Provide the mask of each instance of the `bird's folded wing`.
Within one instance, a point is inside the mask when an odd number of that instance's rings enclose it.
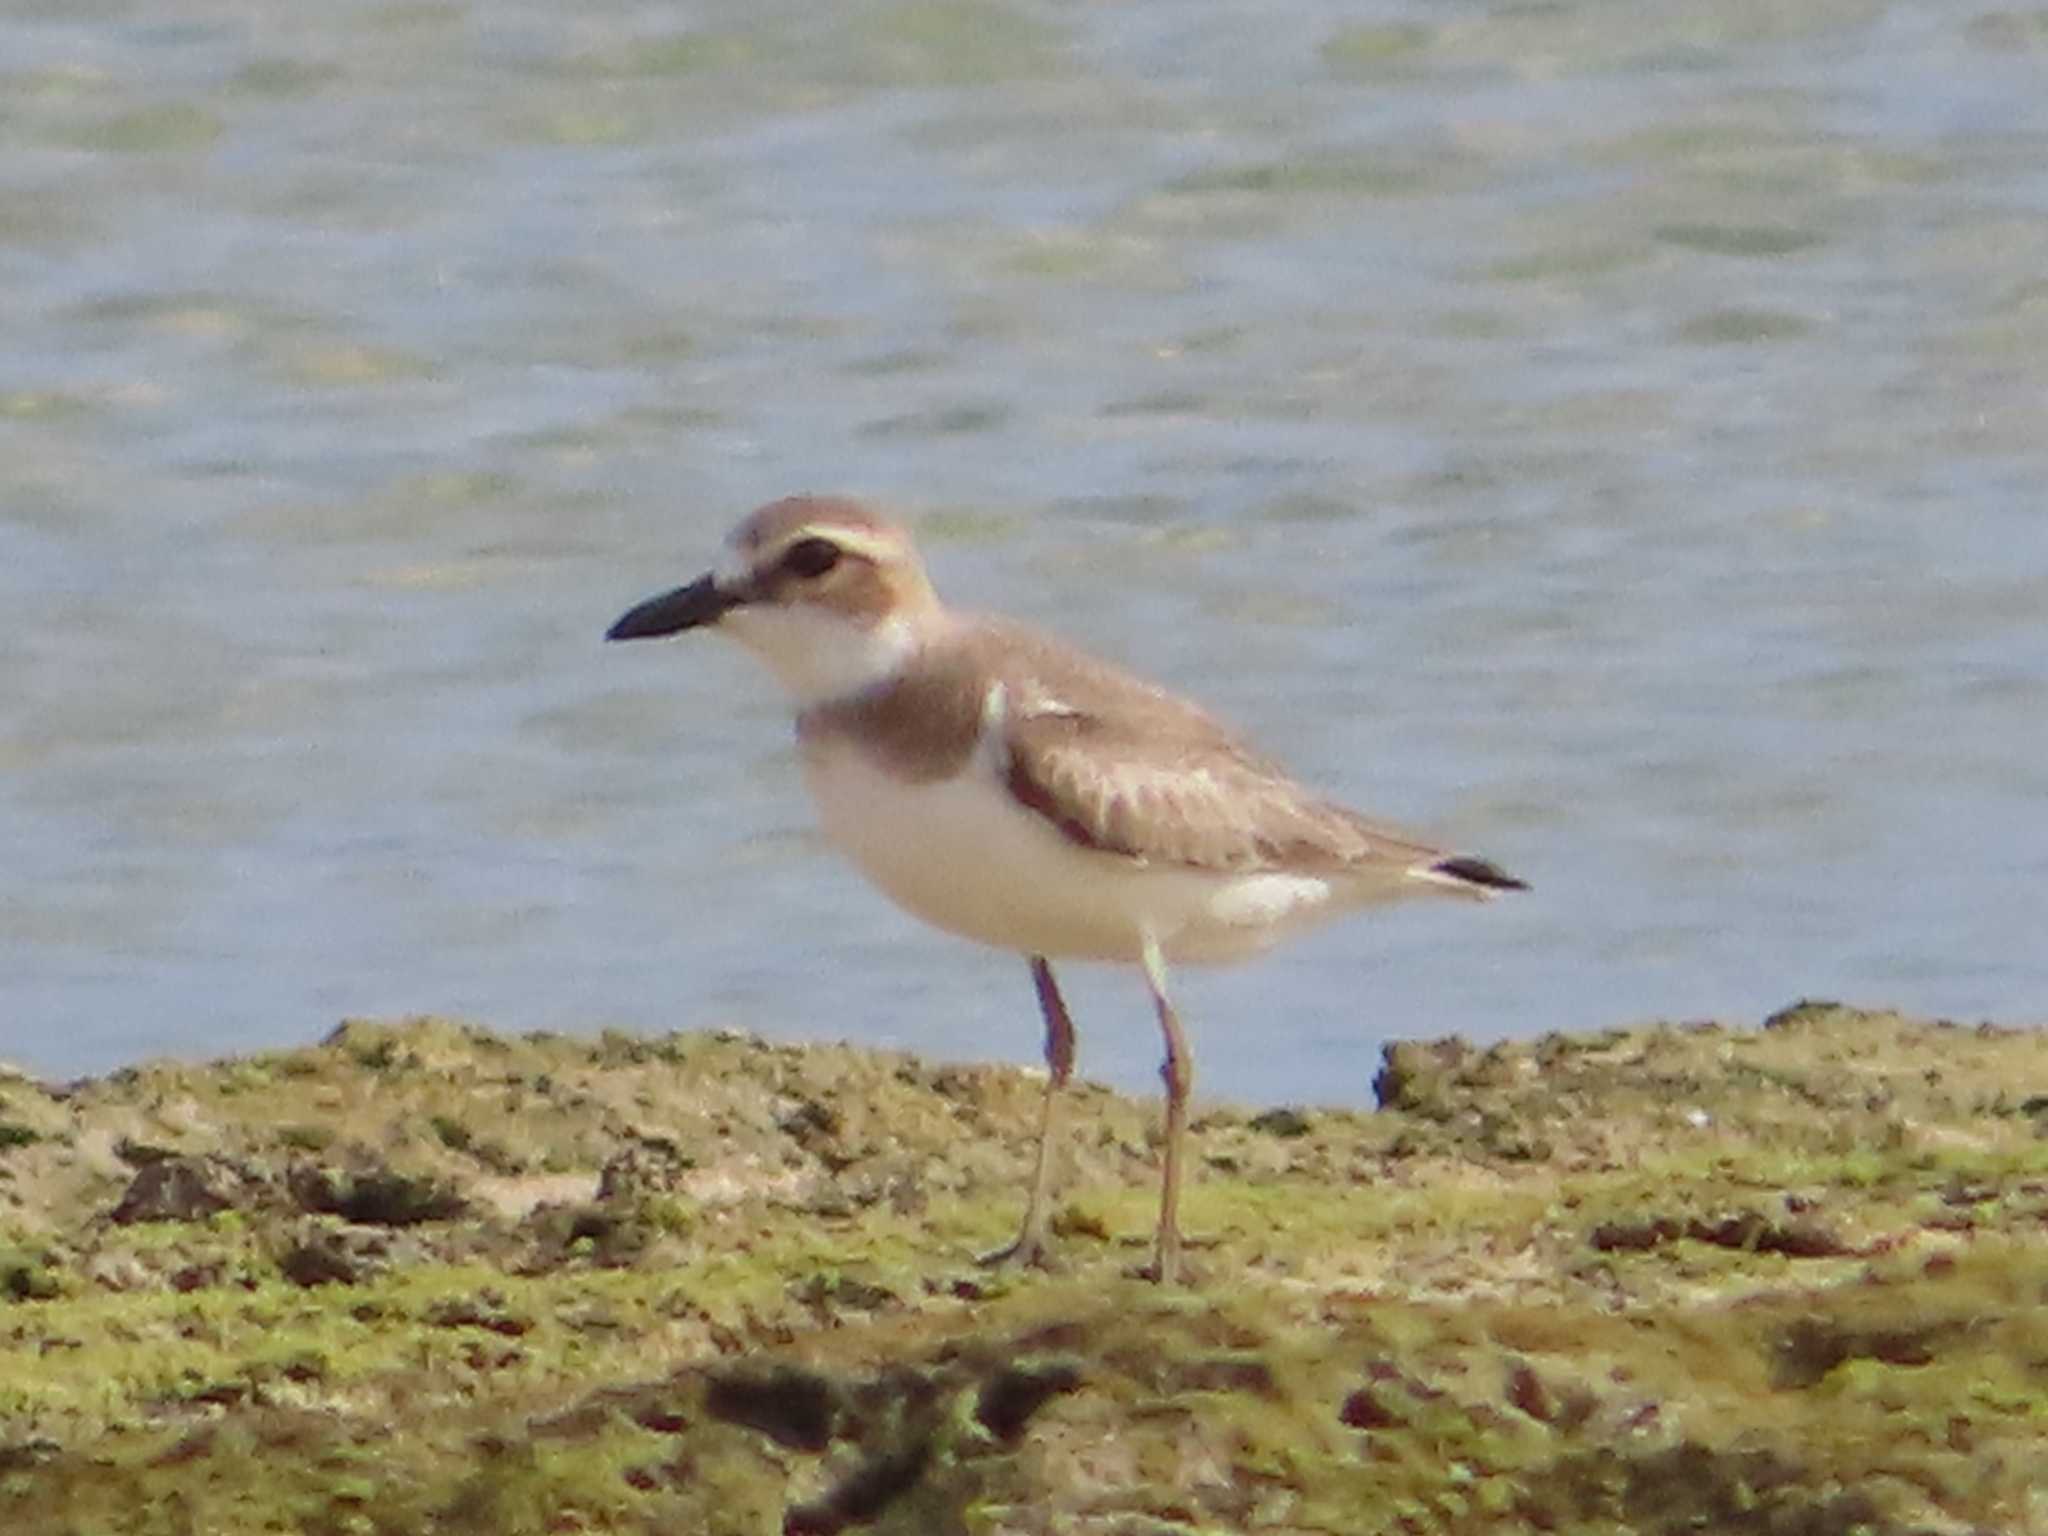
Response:
[[[1149,863],[1177,865],[1222,872],[1290,871],[1404,870],[1441,856],[1439,850],[1316,796],[1270,763],[1252,753],[1206,716],[1190,715],[1183,724],[1195,729],[1149,736],[1120,728],[1106,717],[1071,708],[1018,713],[1005,722],[1006,776],[1011,795],[1080,846]]]

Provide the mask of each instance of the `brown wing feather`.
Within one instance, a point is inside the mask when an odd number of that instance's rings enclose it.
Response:
[[[1372,865],[1401,870],[1441,856],[1439,849],[1319,797],[1243,744],[1214,717],[1157,687],[1022,627],[991,623],[984,659],[996,661],[1007,691],[1004,723],[1010,793],[1079,845],[1143,861],[1237,873],[1279,868],[1333,871]]]

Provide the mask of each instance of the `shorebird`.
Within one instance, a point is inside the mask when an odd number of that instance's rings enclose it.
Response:
[[[1043,1021],[1047,1078],[1032,1182],[1018,1239],[986,1260],[1046,1263],[1054,1133],[1060,1093],[1072,1073],[1075,1031],[1050,963],[1073,958],[1141,967],[1164,1039],[1164,1153],[1152,1278],[1173,1284],[1182,1269],[1178,1209],[1192,1059],[1168,989],[1168,963],[1233,963],[1348,910],[1427,892],[1482,899],[1527,886],[1488,860],[1450,852],[1314,794],[1192,702],[1009,619],[963,614],[943,606],[906,531],[853,499],[803,494],[764,505],[736,527],[725,566],[632,608],[610,627],[607,640],[647,639],[707,627],[728,634],[765,662],[793,705],[804,776],[826,835],[890,898],[927,924],[1027,958]]]

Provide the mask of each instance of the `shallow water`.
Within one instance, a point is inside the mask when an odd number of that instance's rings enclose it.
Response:
[[[1064,6],[937,0],[836,6],[339,4],[317,8],[109,3],[12,8],[0,31],[0,1053],[50,1073],[304,1041],[346,1014],[442,1010],[516,1029],[723,1025],[1030,1060],[1039,1036],[1023,965],[919,930],[864,889],[811,836],[779,706],[746,661],[711,642],[605,649],[598,635],[628,602],[696,573],[746,507],[795,488],[855,489],[912,515],[949,596],[1041,620],[1201,696],[1342,797],[1499,859],[1538,888],[1485,910],[1426,905],[1345,924],[1247,969],[1182,978],[1204,1089],[1247,1099],[1367,1100],[1380,1040],[1415,1033],[1521,1034],[1665,1016],[1749,1017],[1808,992],[2022,1022],[2042,1012],[2048,552],[2036,505],[2048,463],[2048,12],[1863,3],[1648,5]],[[1085,1071],[1142,1086],[1157,1053],[1140,986],[1114,974],[1073,984]]]

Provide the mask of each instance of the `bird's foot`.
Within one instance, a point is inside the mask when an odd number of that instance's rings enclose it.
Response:
[[[1176,1233],[1172,1241],[1155,1247],[1153,1256],[1143,1263],[1126,1267],[1123,1272],[1127,1278],[1143,1280],[1162,1285],[1191,1286],[1201,1282],[1202,1271],[1188,1262],[1185,1250],[1190,1247],[1200,1248],[1214,1246],[1214,1238],[1183,1239]]]
[[[1156,1256],[1143,1263],[1127,1267],[1123,1272],[1126,1278],[1145,1281],[1161,1285],[1181,1286],[1190,1283],[1191,1279],[1186,1263],[1177,1257],[1164,1263]]]
[[[1052,1247],[1042,1233],[1027,1230],[1011,1243],[1003,1247],[977,1256],[976,1261],[979,1265],[990,1268],[1012,1266],[1049,1271],[1058,1267]]]

